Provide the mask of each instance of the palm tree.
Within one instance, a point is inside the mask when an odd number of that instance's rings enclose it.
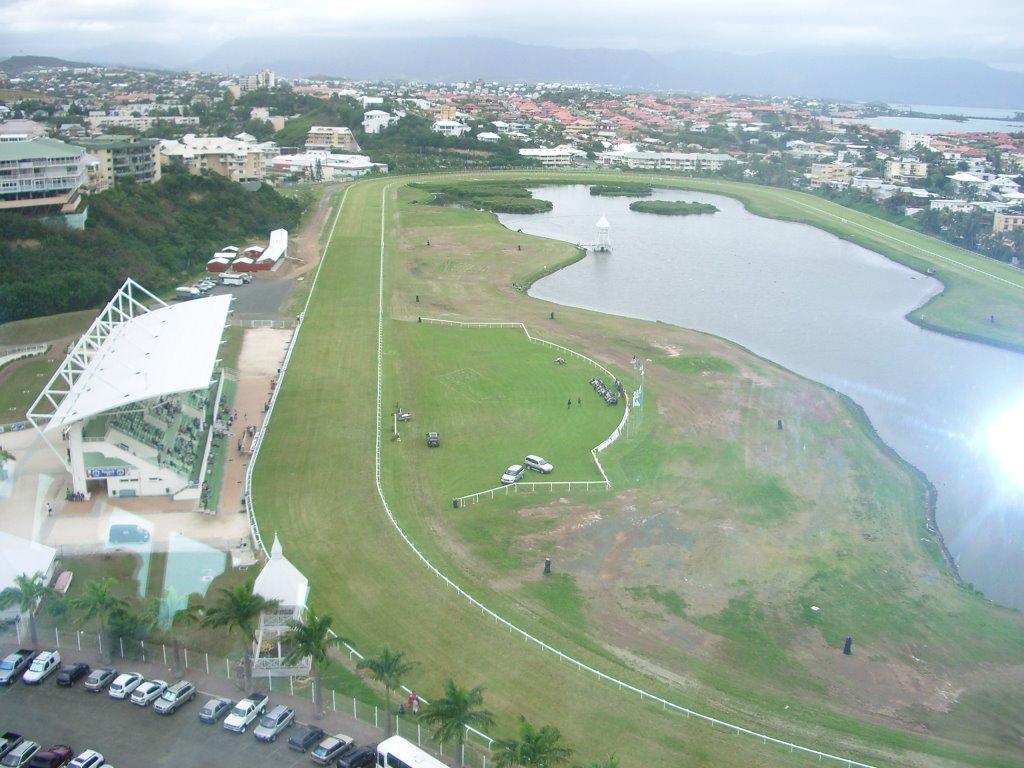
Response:
[[[322,669],[329,661],[328,654],[331,649],[348,641],[332,632],[333,617],[326,615],[318,617],[308,608],[304,621],[289,620],[288,625],[291,629],[281,637],[282,641],[291,645],[291,650],[285,658],[285,664],[293,665],[308,657],[311,658],[311,671],[313,678],[313,698],[315,719],[322,720],[324,715],[322,698],[321,675]]]
[[[108,664],[111,658],[111,646],[109,634],[109,620],[115,612],[127,610],[129,604],[128,600],[113,593],[118,581],[111,576],[99,580],[91,580],[85,583],[84,592],[69,599],[69,603],[73,609],[81,611],[80,621],[87,622],[95,619],[99,622],[101,639],[101,659]]]
[[[577,766],[577,768],[619,768],[619,764],[620,760],[616,754],[613,752],[607,755],[604,760],[593,760],[585,764]]]
[[[415,662],[407,662],[403,660],[404,652],[392,651],[386,644],[378,657],[361,659],[357,665],[357,669],[367,669],[373,678],[384,685],[387,705],[385,734],[386,738],[392,736],[392,691],[400,686],[401,678],[415,667]]]
[[[25,573],[14,577],[14,586],[8,587],[0,593],[0,610],[8,608],[14,605],[18,606],[19,612],[28,616],[29,630],[33,649],[39,647],[34,613],[40,599],[56,592],[45,584],[45,575],[41,572],[36,572],[32,577]]]
[[[186,603],[184,607],[179,608],[181,600],[176,590],[169,586],[159,598],[148,597],[141,616],[147,635],[156,631],[161,631],[170,637],[172,647],[173,669],[175,677],[180,678],[182,673],[181,654],[179,634],[175,631],[175,626],[182,626],[196,622],[199,618],[199,610],[197,606]]]
[[[449,678],[444,684],[444,695],[433,702],[420,718],[425,723],[435,726],[434,737],[442,743],[454,742],[456,746],[456,768],[463,768],[465,738],[467,728],[487,729],[494,723],[491,711],[482,708],[483,698],[483,687],[468,689],[457,685]]]
[[[226,628],[229,633],[237,629],[242,636],[243,644],[243,664],[245,693],[249,695],[253,691],[251,650],[256,641],[256,633],[261,613],[276,609],[280,602],[276,600],[269,600],[253,592],[254,581],[250,581],[232,588],[220,588],[220,603],[207,611],[201,622],[203,626],[218,628]]]
[[[559,729],[553,726],[544,726],[539,729],[534,728],[523,715],[519,715],[520,739],[500,740],[495,742],[494,747],[497,751],[496,764],[499,768],[511,768],[523,766],[538,768],[548,768],[568,761],[572,754],[572,749],[558,745],[561,735]]]

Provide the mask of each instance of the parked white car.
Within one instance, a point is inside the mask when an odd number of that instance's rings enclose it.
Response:
[[[144,681],[144,677],[139,673],[133,672],[119,674],[111,684],[108,690],[108,694],[111,698],[121,700],[128,698],[133,691]]]
[[[132,691],[130,700],[133,704],[144,707],[150,704],[166,691],[168,684],[164,681],[155,679],[142,682]]]
[[[527,455],[524,462],[527,469],[540,472],[544,474],[551,473],[554,469],[553,465],[540,456],[534,455]]]
[[[98,768],[105,765],[105,761],[103,755],[93,750],[86,750],[77,756],[68,763],[68,768]]]
[[[511,484],[521,480],[524,476],[525,470],[523,466],[519,464],[513,464],[507,468],[501,478],[501,483],[505,485]]]

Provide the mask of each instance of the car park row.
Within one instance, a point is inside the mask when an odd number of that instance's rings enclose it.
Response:
[[[231,727],[225,719],[225,729],[245,732],[247,724],[255,721],[254,735],[256,741],[272,742],[287,729],[293,730],[286,746],[293,752],[308,753],[311,760],[321,765],[338,765],[347,768],[362,768],[375,764],[376,744],[357,748],[354,739],[343,734],[328,735],[316,725],[295,726],[295,710],[284,705],[277,705],[268,711],[268,698],[262,694],[253,694],[237,703],[218,697],[209,698],[197,712],[200,723],[215,724],[222,719],[237,715],[241,706],[244,723]],[[82,681],[82,690],[97,694],[106,692],[109,700],[128,700],[142,709],[151,705],[155,712],[169,715],[193,699],[198,692],[194,684],[183,679],[169,685],[163,680],[147,679],[139,672],[118,673],[116,669],[105,667],[93,669],[83,662],[60,665],[60,651],[46,651],[31,656],[31,664],[23,665],[22,682],[35,687],[56,671],[57,685],[73,688],[78,681]],[[100,752],[90,749],[76,755],[69,745],[56,744],[44,749],[41,742],[27,739],[18,733],[8,731],[0,737],[0,768],[98,768],[109,765]],[[16,682],[18,677],[12,677],[7,684]]]

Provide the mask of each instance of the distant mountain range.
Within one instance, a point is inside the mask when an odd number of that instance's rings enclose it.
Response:
[[[305,37],[229,40],[203,55],[192,55],[178,47],[135,44],[115,44],[75,51],[74,58],[92,62],[152,68],[246,74],[269,68],[280,76],[440,82],[470,81],[587,83],[612,87],[700,93],[818,97],[824,99],[1003,108],[1024,111],[1024,74],[994,68],[977,62],[950,58],[912,59],[864,53],[779,53],[751,55],[695,51],[654,54],[639,50],[559,48],[484,38],[332,38]]]

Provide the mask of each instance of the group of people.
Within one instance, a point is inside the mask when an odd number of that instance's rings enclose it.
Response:
[[[596,377],[589,382],[597,394],[603,398],[608,405],[616,405],[618,401],[617,393],[622,394],[624,393],[621,383],[616,378],[615,385],[615,390],[610,389],[601,379]]]
[[[403,715],[408,712],[414,715],[417,715],[419,710],[419,698],[415,691],[411,691],[409,696],[407,702],[400,704],[399,710],[399,714]]]

